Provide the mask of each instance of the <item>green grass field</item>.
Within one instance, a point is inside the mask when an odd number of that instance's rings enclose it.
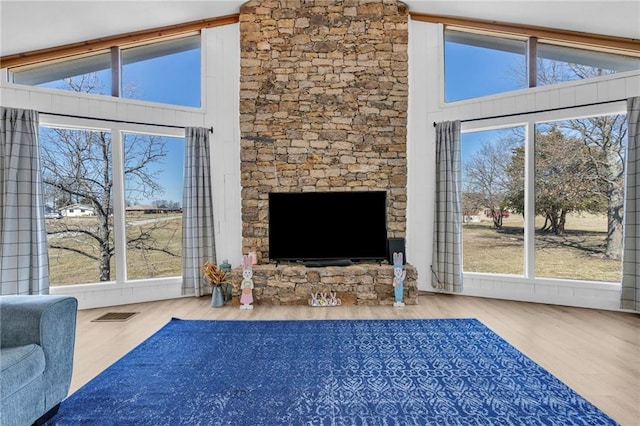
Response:
[[[574,279],[619,282],[621,277],[621,261],[604,256],[607,231],[606,216],[586,215],[572,215],[567,218],[566,233],[561,236],[536,231],[535,242],[535,273],[537,277]],[[504,219],[503,230],[495,230],[490,219],[484,218],[478,223],[468,223],[463,225],[463,271],[468,272],[478,272],[522,275],[524,270],[524,238],[522,216],[512,214],[509,218]],[[540,229],[543,222],[543,218],[536,218],[536,229]]]
[[[141,230],[150,232],[155,242],[152,247],[169,251],[172,255],[156,250],[148,250],[129,247],[127,251],[127,279],[139,279],[178,276],[182,274],[182,215],[127,215],[127,238],[131,239],[140,234]],[[91,283],[99,282],[99,261],[69,250],[49,248],[50,281],[52,286]],[[76,233],[57,237],[58,243],[64,243],[94,256],[99,254],[94,242],[88,237]],[[64,226],[66,220],[69,224],[80,225],[89,229],[96,226],[96,218],[67,218],[47,220],[47,228],[59,227]],[[115,280],[115,257],[111,258],[111,280]]]

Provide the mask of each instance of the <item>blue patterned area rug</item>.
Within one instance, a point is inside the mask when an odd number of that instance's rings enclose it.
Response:
[[[616,425],[614,421],[567,386],[475,319],[267,321],[214,321],[173,319],[160,330],[62,402],[59,413],[47,425],[389,425]]]

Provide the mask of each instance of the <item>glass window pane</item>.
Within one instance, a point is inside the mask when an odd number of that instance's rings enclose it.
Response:
[[[201,105],[200,91],[201,93],[200,35],[183,38],[121,50],[123,67],[122,76],[122,97],[155,102],[186,106],[197,107]]]
[[[111,93],[111,76],[110,53],[105,53],[58,62],[52,62],[38,66],[12,70],[13,83],[60,89],[70,91],[107,95]]]
[[[577,279],[619,282],[621,275],[622,225],[621,215],[624,193],[624,165],[626,134],[626,122],[624,114],[536,124],[535,157],[536,230],[535,241],[535,274],[539,277]]]
[[[449,102],[511,91],[527,87],[526,41],[496,37],[451,30],[445,30],[444,60],[445,64],[445,102]]]
[[[40,132],[43,186],[46,209],[46,224],[49,252],[50,280],[52,286],[86,283],[115,280],[115,268],[112,211],[112,184],[111,136],[110,132],[41,127]]]
[[[178,276],[182,275],[182,210],[184,139],[133,133],[125,133],[124,138],[124,171],[127,250],[127,279],[136,279]]]
[[[552,84],[560,82],[584,79],[621,72],[640,69],[640,58],[631,57],[601,52],[542,43],[538,43],[537,80],[539,86]]]
[[[462,179],[463,241],[463,271],[522,275],[524,271],[524,222],[523,218],[524,204],[524,132],[523,127],[461,134]]]

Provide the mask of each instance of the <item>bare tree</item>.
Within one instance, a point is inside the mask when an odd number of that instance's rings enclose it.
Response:
[[[624,187],[625,163],[625,143],[627,128],[625,115],[609,115],[561,122],[561,126],[566,130],[579,135],[584,148],[583,152],[586,159],[590,162],[599,184],[593,189],[606,200],[606,205],[602,211],[606,210],[607,220],[606,255],[613,258],[620,258],[622,251]]]
[[[464,162],[463,169],[465,175],[464,184],[463,199],[469,203],[473,202],[473,206],[469,205],[468,208],[478,208],[479,204],[483,204],[483,209],[487,210],[489,215],[492,219],[495,228],[501,228],[506,205],[505,201],[511,187],[511,177],[506,171],[511,162],[514,141],[509,139],[500,139],[495,141],[487,141],[483,142],[480,150]]]
[[[562,121],[557,126],[570,134],[578,135],[586,149],[583,153],[589,160],[600,183],[596,188],[607,201],[606,208],[607,220],[606,255],[612,258],[620,258],[622,252],[623,222],[625,143],[627,132],[626,116],[622,115],[610,115]],[[538,79],[546,84],[567,80],[586,79],[610,74],[614,71],[586,65],[540,60],[538,64]]]
[[[111,260],[114,255],[112,214],[113,210],[113,184],[112,143],[110,133],[102,130],[82,130],[62,128],[47,128],[42,131],[42,171],[47,194],[55,194],[57,207],[62,203],[80,203],[90,206],[96,220],[57,221],[48,225],[49,247],[72,252],[97,261],[99,270],[98,277],[100,281],[112,280]],[[157,180],[157,164],[167,155],[163,140],[157,136],[129,134],[125,146],[123,170],[125,180],[129,186],[127,190],[130,196],[140,195],[150,197],[163,191]],[[153,237],[153,224],[128,235],[127,246],[131,248],[160,251],[173,255],[166,247],[159,246]],[[98,87],[97,79],[91,75],[67,79],[67,84],[75,91],[93,93]]]

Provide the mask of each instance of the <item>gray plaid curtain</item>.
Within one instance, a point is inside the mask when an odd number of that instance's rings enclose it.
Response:
[[[200,270],[201,266],[208,260],[215,262],[214,225],[210,164],[209,130],[204,128],[185,128],[185,165],[183,199],[183,277],[182,294],[200,296],[208,293],[209,287]]]
[[[47,242],[44,214],[44,201],[41,176],[38,131],[38,115],[37,111],[0,107],[0,281],[1,285],[0,294],[49,294],[49,272]]]
[[[436,123],[436,163],[435,206],[432,269],[432,286],[441,290],[457,292],[462,292],[461,245],[461,197],[460,190],[461,170],[460,147],[460,122],[456,121]]]
[[[621,308],[640,311],[640,195],[638,174],[640,170],[640,97],[629,98],[627,102],[628,111],[627,115],[628,125],[628,140],[626,164],[626,189],[624,219],[623,277],[622,279]]]

